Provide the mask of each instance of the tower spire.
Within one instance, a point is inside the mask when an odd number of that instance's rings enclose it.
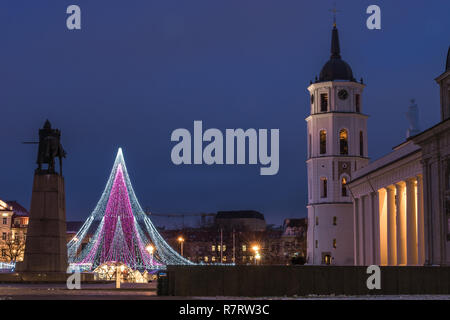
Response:
[[[339,59],[341,58],[340,53],[340,48],[338,32],[338,31],[335,24],[332,30],[331,50],[331,58],[335,58]]]
[[[329,9],[333,14],[333,26],[332,33],[331,52],[331,58],[341,58],[340,54],[340,50],[338,33],[336,21],[336,13],[340,11],[336,9],[336,2],[334,2],[333,9]]]

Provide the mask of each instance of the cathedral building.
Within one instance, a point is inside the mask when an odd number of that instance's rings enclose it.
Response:
[[[306,118],[308,143],[307,165],[308,185],[308,249],[307,264],[324,264],[353,265],[354,261],[353,248],[353,206],[352,197],[347,187],[347,183],[352,179],[354,172],[368,164],[367,131],[366,125],[367,117],[363,112],[362,95],[365,85],[355,80],[351,67],[341,57],[338,30],[335,24],[332,30],[331,49],[331,56],[328,62],[323,66],[318,79],[307,88],[310,94],[310,115]]]
[[[350,66],[341,59],[337,29],[335,25],[332,31],[331,58],[323,67],[319,78],[308,87],[311,99],[311,115],[306,119],[308,146],[307,166],[308,180],[308,207],[307,264],[358,265],[450,265],[450,47],[447,57],[444,73],[435,79],[440,87],[441,113],[441,122],[430,128],[420,132],[417,125],[417,106],[413,105],[408,114],[411,123],[407,139],[388,154],[370,163],[367,151],[366,116],[363,112],[362,95],[364,84],[355,80]]]
[[[406,141],[395,147],[392,152],[355,172],[348,186],[354,198],[354,259],[356,265],[450,265],[450,47],[444,73],[435,80],[440,85],[441,115],[441,122],[430,128],[408,137]]]

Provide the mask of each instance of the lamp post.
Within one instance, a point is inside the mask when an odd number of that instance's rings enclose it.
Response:
[[[261,257],[259,252],[260,248],[260,246],[258,245],[253,245],[252,249],[255,253],[254,258],[255,265],[257,264],[257,260],[260,260]]]
[[[184,239],[182,236],[179,236],[178,239],[177,239],[180,244],[180,248],[181,256],[183,256],[183,244],[185,240]]]

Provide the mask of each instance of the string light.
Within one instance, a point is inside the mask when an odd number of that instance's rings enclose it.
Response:
[[[154,269],[164,269],[166,265],[192,265],[193,263],[180,255],[163,239],[149,218],[142,209],[135,195],[126,167],[121,148],[119,148],[110,176],[102,195],[94,210],[77,233],[68,244],[69,264],[76,265],[91,266],[91,271],[106,262],[120,262],[133,269],[145,270]],[[81,249],[81,245],[89,234],[93,234],[85,247]],[[150,247],[155,248],[151,251],[146,249]]]

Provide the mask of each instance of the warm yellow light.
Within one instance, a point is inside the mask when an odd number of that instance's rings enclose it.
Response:
[[[184,238],[180,236],[180,238],[179,236],[177,240],[180,242],[184,242]]]
[[[3,213],[2,215],[3,217],[7,217],[9,215],[7,213]]]
[[[260,248],[259,245],[255,245],[251,248],[256,252],[258,252]]]
[[[151,245],[148,245],[146,248],[146,249],[151,255],[153,253],[154,249],[155,248]]]
[[[255,255],[255,259],[258,260],[260,260],[261,257],[259,253],[256,253]]]
[[[125,269],[125,266],[123,265],[121,265],[120,269],[122,273]]]

